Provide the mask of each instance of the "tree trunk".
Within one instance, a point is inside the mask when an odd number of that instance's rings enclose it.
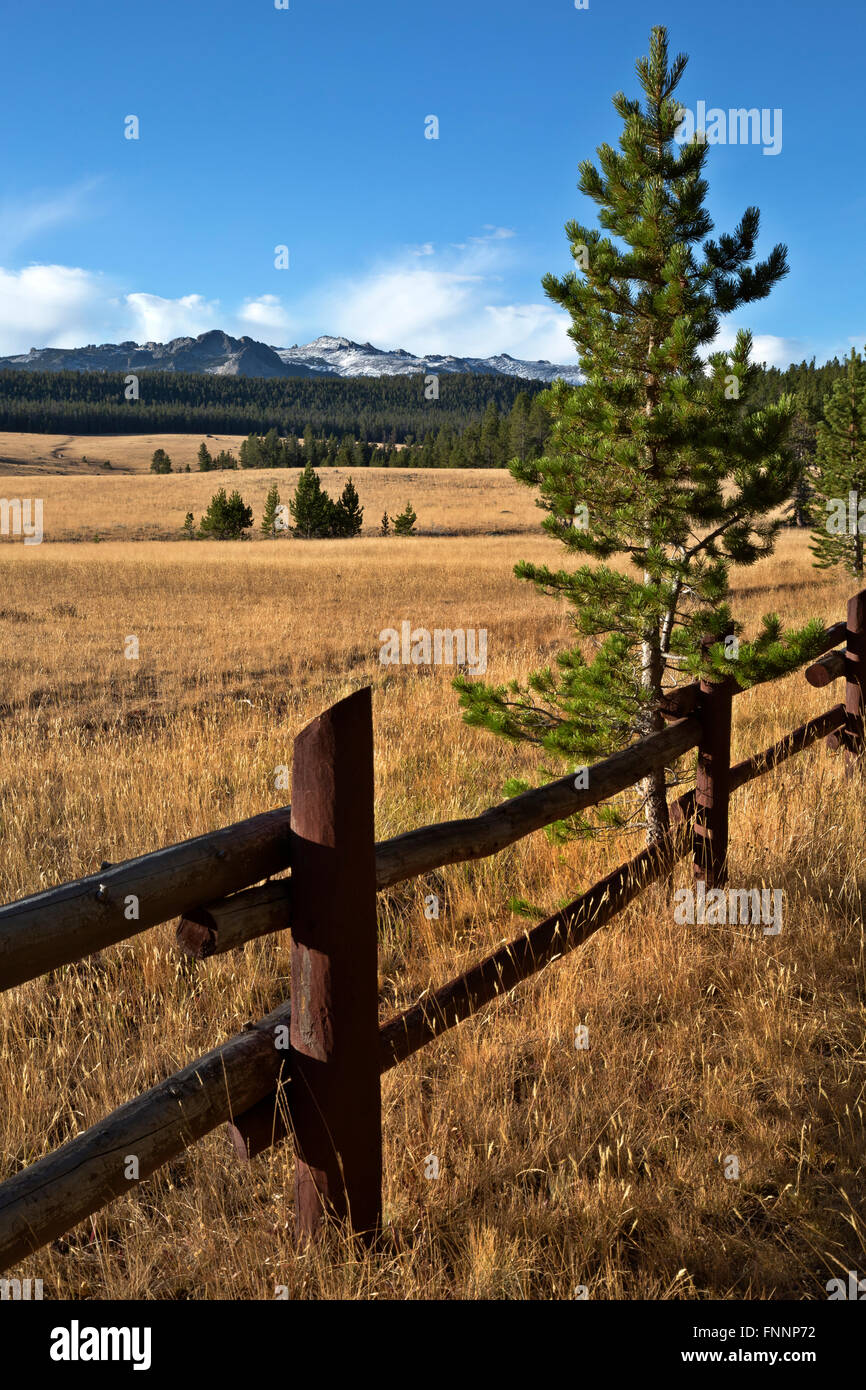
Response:
[[[665,768],[661,767],[653,771],[641,784],[645,800],[645,816],[647,831],[647,845],[651,847],[659,842],[669,833],[670,823],[667,801]],[[657,701],[661,693],[664,659],[659,646],[658,633],[647,634],[642,643],[642,686],[652,691]],[[664,720],[659,708],[654,708],[645,718],[641,732],[646,735],[664,728]]]

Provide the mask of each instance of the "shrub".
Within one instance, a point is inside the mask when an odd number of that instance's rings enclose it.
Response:
[[[200,535],[220,540],[241,538],[243,531],[251,526],[253,521],[252,509],[244,503],[239,493],[235,490],[228,499],[224,488],[220,488],[213,496],[207,510],[200,523],[199,530]]]

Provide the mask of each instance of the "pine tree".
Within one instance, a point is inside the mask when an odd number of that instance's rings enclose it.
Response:
[[[794,527],[806,528],[812,524],[812,517],[814,493],[814,470],[817,441],[817,430],[810,418],[807,405],[801,397],[795,397],[795,411],[791,424],[789,439],[790,446],[799,466],[799,475],[792,498],[790,511],[791,523]]]
[[[261,526],[261,531],[263,535],[274,537],[285,532],[285,525],[282,519],[283,514],[280,510],[280,498],[277,484],[273,483],[267,494]]]
[[[393,519],[394,534],[400,536],[409,536],[414,534],[414,527],[417,517],[415,512],[410,502],[407,502],[405,510]]]
[[[262,466],[271,468],[279,466],[282,450],[280,437],[278,431],[275,427],[271,427],[261,442]]]
[[[530,446],[529,413],[530,404],[528,394],[523,390],[515,399],[509,418],[509,458],[516,458],[522,463],[526,461]]]
[[[293,530],[295,535],[304,538],[326,537],[332,534],[334,504],[322,486],[320,480],[311,463],[307,463],[297,485],[294,499],[289,504],[290,511],[295,524]]]
[[[500,442],[500,423],[499,416],[494,400],[489,400],[481,425],[479,447],[480,456],[477,463],[487,468],[499,466]]]
[[[819,568],[841,565],[860,580],[864,572],[864,535],[866,531],[866,364],[853,348],[846,364],[846,373],[834,386],[824,404],[823,419],[817,430],[816,471],[812,512],[814,527],[810,548]]]
[[[577,646],[558,654],[555,667],[533,673],[527,686],[492,687],[460,677],[456,681],[467,722],[539,748],[578,767],[663,727],[662,693],[683,674],[731,672],[722,639],[733,620],[727,597],[729,567],[750,564],[771,552],[782,520],[772,513],[793,494],[798,469],[786,447],[791,397],[748,415],[743,403],[755,374],[749,360],[751,335],[740,331],[730,357],[711,352],[706,372],[699,353],[717,338],[720,316],[766,296],[787,271],[785,246],[775,246],[766,261],[751,266],[760,221],[757,208],[749,207],[735,231],[712,242],[702,172],[709,150],[699,137],[676,148],[683,111],[674,95],[687,61],[681,54],[669,65],[666,29],[655,27],[649,53],[636,67],[646,102],[618,93],[612,101],[624,124],[618,151],[605,144],[598,149],[599,168],[584,160],[578,188],[599,205],[600,231],[572,221],[565,226],[576,268],[562,278],[544,277],[546,294],[569,313],[584,383],[572,388],[560,379],[531,409],[550,413],[552,432],[542,459],[512,463],[514,477],[539,489],[539,505],[549,513],[542,527],[572,552],[596,562],[572,572],[524,562],[515,571],[544,593],[566,598],[577,635],[594,643],[590,661]],[[819,623],[785,636],[771,614],[755,642],[740,644],[736,675],[744,684],[790,668],[815,650]],[[669,830],[665,768],[643,784],[643,807],[650,844]],[[700,653],[704,632],[716,638],[705,660]],[[620,556],[631,569],[606,563]],[[544,766],[544,781],[558,774]]]
[[[235,491],[227,498],[225,488],[220,488],[212,498],[208,508],[199,525],[199,535],[220,540],[237,539],[241,538],[243,531],[251,526],[253,521],[252,509],[244,503],[239,493]]]
[[[264,467],[261,440],[256,434],[252,433],[240,444],[239,459],[241,468],[246,469]]]
[[[202,441],[199,447],[197,458],[198,458],[198,466],[200,471],[211,471],[213,468],[213,459],[205,441]]]
[[[315,467],[318,461],[318,454],[317,447],[312,425],[308,423],[304,429],[303,438],[302,454],[305,466],[308,465]]]
[[[333,522],[335,534],[346,537],[353,537],[360,534],[363,523],[363,509],[359,503],[359,497],[350,476],[345,485],[339,501],[335,505]]]
[[[150,471],[157,474],[167,474],[172,472],[172,467],[170,458],[164,449],[158,448],[153,452]]]
[[[183,527],[183,532],[186,538],[191,539],[195,539],[194,517],[192,512],[188,512],[186,515]]]
[[[386,510],[382,516],[380,528],[380,534],[387,537],[390,533],[390,520],[389,515]]]

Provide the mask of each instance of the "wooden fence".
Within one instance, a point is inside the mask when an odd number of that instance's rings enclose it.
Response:
[[[131,1187],[127,1156],[136,1155],[140,1182],[215,1127],[227,1123],[239,1152],[248,1160],[291,1133],[296,1152],[296,1232],[302,1238],[316,1234],[327,1212],[369,1237],[380,1225],[382,1164],[380,1076],[549,962],[581,944],[689,852],[697,875],[711,888],[726,881],[729,794],[822,738],[845,750],[849,774],[864,748],[864,692],[866,688],[866,589],[850,600],[846,620],[826,629],[819,660],[805,671],[812,686],[845,678],[846,698],[753,757],[730,767],[731,707],[737,681],[682,686],[669,696],[666,727],[591,767],[585,789],[568,776],[510,799],[476,817],[433,825],[375,844],[371,691],[367,687],[339,702],[304,729],[294,743],[292,804],[0,908],[0,989],[8,989],[178,916],[179,947],[200,960],[266,934],[291,928],[292,1000],[0,1185],[0,1272],[64,1233]],[[671,805],[671,832],[661,846],[645,850],[562,909],[383,1025],[378,1024],[376,893],[444,865],[484,858],[549,824],[610,798],[696,747],[697,785]],[[291,878],[260,882],[290,868]],[[131,920],[127,907],[134,898],[139,915]]]

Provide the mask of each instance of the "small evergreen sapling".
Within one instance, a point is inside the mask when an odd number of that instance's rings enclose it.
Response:
[[[303,539],[327,537],[332,534],[334,504],[322,486],[318,475],[315,471],[311,462],[308,462],[299,478],[294,498],[288,505],[294,522],[293,530],[295,535]]]
[[[279,491],[276,482],[270,488],[267,495],[261,525],[261,531],[263,535],[273,537],[284,533],[285,529],[280,501]]]
[[[213,468],[213,459],[205,441],[202,441],[199,447],[197,458],[199,471],[211,471]]]
[[[409,536],[415,534],[414,529],[417,516],[410,502],[407,502],[405,510],[393,519],[394,534],[398,536]]]
[[[836,382],[824,404],[824,417],[818,428],[812,517],[815,526],[810,547],[819,568],[842,565],[859,580],[864,574],[864,540],[866,536],[866,364],[853,348],[846,364],[846,374]]]
[[[363,509],[360,505],[357,491],[352,480],[349,476],[339,500],[335,505],[333,522],[334,528],[334,534],[344,537],[354,537],[360,534],[363,523]]]
[[[239,539],[253,523],[252,508],[245,504],[239,493],[235,491],[227,498],[225,488],[220,488],[213,496],[207,510],[200,523],[199,532],[201,536],[222,540]]]

